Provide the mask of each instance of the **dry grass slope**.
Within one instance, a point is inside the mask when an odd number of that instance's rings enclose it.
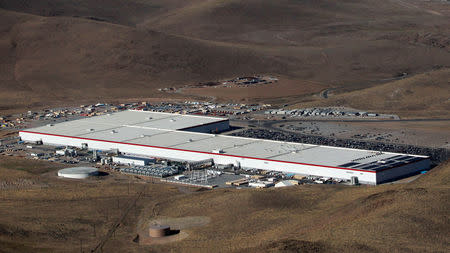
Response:
[[[448,252],[449,238],[448,200],[449,196],[450,164],[446,162],[410,184],[395,184],[372,187],[363,186],[355,187],[308,185],[281,189],[249,190],[222,189],[205,191],[179,190],[178,186],[163,184],[147,184],[144,196],[121,223],[115,234],[108,239],[103,249],[108,252],[210,252],[219,250],[223,252],[389,252]],[[85,251],[93,249],[107,233],[139,191],[144,190],[144,185],[126,177],[119,177],[84,181],[56,179],[54,173],[34,174],[40,171],[47,171],[48,164],[25,160],[14,161],[9,158],[1,157],[0,174],[7,173],[16,178],[34,178],[36,187],[2,190],[0,197],[0,252],[79,252],[81,239]],[[192,226],[182,231],[190,235],[183,240],[167,244],[144,246],[133,242],[141,220],[163,219],[180,217],[208,217],[211,221],[200,226]],[[17,173],[11,173],[26,165],[30,167]]]
[[[192,236],[175,245],[163,246],[157,250],[162,251],[176,248],[178,252],[189,248],[193,253],[197,250],[207,251],[217,247],[225,251],[274,252],[282,251],[295,252],[386,252],[399,251],[422,252],[448,252],[448,219],[445,218],[449,211],[445,201],[449,196],[448,186],[449,172],[449,164],[447,163],[416,182],[406,185],[386,185],[378,187],[339,187],[333,188],[316,186],[269,190],[206,192],[164,204],[159,214],[176,217],[191,214],[212,216],[212,221],[208,227],[189,232]]]
[[[188,84],[257,73],[268,73],[296,80],[289,89],[295,90],[306,81],[318,82],[325,87],[334,87],[352,90],[376,86],[380,81],[405,71],[411,74],[423,73],[437,66],[450,66],[448,5],[429,3],[422,9],[419,1],[412,1],[405,7],[404,1],[380,1],[375,8],[371,1],[287,1],[244,1],[156,0],[59,1],[55,0],[37,1],[24,0],[16,1],[0,0],[0,110],[49,104],[77,102],[81,99],[89,101],[136,97],[162,97],[155,88]],[[312,95],[307,92],[296,92],[297,96],[287,97],[290,103]],[[270,100],[267,96],[258,95],[255,99]],[[269,87],[265,94],[273,94]],[[214,96],[221,98],[220,90]],[[222,97],[227,100],[230,95],[226,94]],[[277,99],[282,95],[274,93]]]
[[[1,58],[4,67],[3,80],[0,84],[2,107],[10,107],[35,103],[68,102],[83,99],[118,98],[155,96],[156,88],[183,83],[187,80],[194,81],[214,79],[224,74],[224,69],[228,70],[227,75],[237,75],[259,71],[276,72],[283,64],[258,55],[251,50],[212,45],[206,42],[164,34],[159,32],[138,30],[124,26],[64,17],[37,17],[0,10],[3,24],[10,24],[3,30],[1,50],[7,57]]]
[[[405,79],[390,82],[370,88],[335,95],[325,100],[321,100],[310,103],[301,104],[301,106],[346,106],[356,108],[366,108],[378,112],[393,113],[397,113],[405,117],[435,117],[448,118],[450,110],[450,67],[416,75]]]

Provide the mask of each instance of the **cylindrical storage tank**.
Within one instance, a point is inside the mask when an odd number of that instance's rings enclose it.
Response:
[[[68,168],[62,169],[58,171],[58,176],[61,177],[77,179],[84,179],[90,177],[88,176],[93,176],[98,175],[98,170],[97,168],[89,167],[74,167],[72,168]]]
[[[161,225],[154,225],[150,227],[149,232],[150,237],[163,237],[169,235],[170,229],[170,227],[169,226]]]

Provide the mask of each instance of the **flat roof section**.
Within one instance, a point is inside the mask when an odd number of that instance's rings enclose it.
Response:
[[[186,115],[154,112],[131,110],[118,112],[70,121],[54,124],[49,124],[44,126],[28,129],[29,131],[53,134],[75,136],[82,136],[96,138],[91,134],[103,131],[117,129],[121,127],[136,127],[156,129],[160,128],[166,130],[173,130],[191,128],[201,125],[214,123],[229,120],[225,118],[213,117],[204,117],[193,115]],[[140,131],[144,132],[146,130],[136,130],[136,133]]]
[[[82,137],[90,139],[97,139],[113,141],[124,142],[133,141],[144,137],[149,136],[166,133],[167,131],[163,130],[153,129],[137,129],[134,127],[114,127],[116,128],[111,128],[107,130],[99,131],[77,135],[77,137]]]
[[[196,152],[227,156],[259,159],[338,168],[353,170],[372,171],[370,172],[385,170],[402,164],[415,162],[427,157],[394,153],[307,144],[249,138],[174,130],[171,128],[179,128],[194,127],[200,124],[207,124],[211,122],[220,122],[227,119],[184,115],[137,111],[126,111],[103,116],[88,118],[60,123],[53,126],[45,126],[22,131],[30,133],[54,135],[101,141],[109,141],[121,143],[170,149],[182,150],[188,152]],[[146,119],[145,123],[140,121]]]
[[[226,154],[232,154],[251,157],[255,157],[275,160],[279,160],[278,157],[285,154],[289,154],[294,152],[298,153],[308,148],[315,148],[320,146],[314,145],[297,143],[281,142],[276,142],[268,140],[256,139],[252,139],[253,141],[248,143],[245,145],[237,145],[233,147],[229,147],[224,150]],[[291,161],[296,163],[296,158]],[[297,154],[297,159],[299,156]]]
[[[369,151],[359,152],[352,149],[345,149],[333,147],[323,146],[319,146],[316,148],[312,148],[303,150],[298,153],[291,153],[279,156],[273,159],[290,160],[295,160],[300,161],[304,163],[309,163],[316,164],[321,161],[326,160],[329,165],[339,167],[343,164],[351,162],[355,160],[364,161],[366,163],[370,161],[376,161],[390,157],[395,155],[390,153],[381,153],[377,151]]]
[[[226,121],[228,119],[214,118],[204,118],[196,116],[176,115],[176,116],[158,119],[141,123],[135,124],[135,126],[154,128],[164,129],[169,130],[177,130],[190,128],[202,125],[205,125],[222,121]]]
[[[214,150],[219,150],[217,149],[225,150],[226,148],[230,148],[236,146],[251,143],[257,141],[261,141],[256,139],[240,138],[235,138],[228,136],[215,135],[211,135],[210,134],[211,138],[185,143],[181,143],[178,145],[171,146],[178,149],[191,150],[207,152],[211,153]],[[191,133],[194,135],[196,133]]]
[[[106,124],[114,126],[127,125],[134,125],[140,123],[147,122],[160,119],[162,118],[173,117],[173,115],[161,114],[148,112],[144,114],[142,111],[130,110],[125,111],[117,112],[103,115],[90,117],[81,119],[82,121],[90,123],[99,123]]]
[[[187,143],[194,142],[206,139],[212,139],[212,135],[192,134],[188,132],[183,132],[165,131],[164,133],[155,135],[148,136],[134,140],[131,142],[138,144],[151,145],[169,147],[175,147],[182,144]]]
[[[80,120],[76,120],[72,121],[69,121],[56,124],[50,124],[43,126],[35,128],[29,129],[31,131],[36,132],[53,134],[62,135],[66,135],[77,136],[89,133],[93,133],[98,131],[102,131],[116,128],[117,126],[108,125],[108,124],[95,123],[91,123]]]

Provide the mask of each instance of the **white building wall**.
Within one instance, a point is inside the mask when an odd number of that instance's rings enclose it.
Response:
[[[154,162],[154,159],[148,159],[144,158],[140,159],[136,159],[125,157],[117,156],[113,156],[112,159],[114,163],[123,164],[130,164],[142,166],[148,165],[150,162]]]
[[[378,184],[394,180],[395,179],[405,176],[411,175],[418,172],[425,170],[428,170],[430,167],[430,160],[429,158],[417,162],[406,164],[405,165],[393,168],[383,171],[377,173],[377,184]]]
[[[24,141],[37,141],[41,140],[44,144],[72,146],[81,148],[83,143],[87,143],[89,149],[108,150],[117,149],[121,152],[133,154],[179,160],[196,161],[213,158],[215,164],[220,164],[224,165],[231,164],[245,168],[252,168],[256,169],[269,170],[306,175],[311,175],[338,178],[348,180],[353,176],[357,176],[361,183],[372,184],[376,184],[376,173],[371,172],[359,171],[300,164],[285,162],[280,162],[261,159],[237,157],[221,154],[214,154],[165,148],[153,147],[131,144],[126,144],[117,142],[107,141],[88,140],[80,138],[56,136],[23,132],[19,132],[20,136]]]
[[[231,163],[236,164],[236,161],[239,161],[241,167],[246,168],[253,168],[258,169],[278,171],[288,173],[292,173],[304,175],[309,175],[320,176],[344,179],[350,180],[352,176],[357,176],[360,182],[368,184],[376,184],[376,173],[365,171],[359,171],[334,168],[302,164],[285,162],[281,162],[264,160],[260,159],[242,158],[233,158],[234,162],[227,162],[222,164],[229,164]],[[224,160],[223,159],[213,159],[216,160]]]

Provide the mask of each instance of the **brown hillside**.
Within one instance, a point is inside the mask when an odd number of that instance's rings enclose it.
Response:
[[[72,18],[52,18],[23,15],[1,10],[1,24],[9,23],[11,27],[3,29],[1,46],[3,71],[2,77],[4,81],[0,83],[1,105],[5,107],[11,104],[26,104],[31,102],[75,100],[80,98],[89,99],[142,96],[150,96],[155,94],[156,88],[191,81],[207,80],[224,74],[223,70],[227,68],[227,74],[237,75],[261,71],[268,72],[278,72],[283,69],[284,64],[256,54],[253,50],[228,47],[151,31],[140,31],[124,26]]]
[[[409,1],[405,7],[404,1],[380,1],[376,6],[370,1],[255,1],[212,1],[190,0],[152,1],[148,0],[60,1],[55,0],[37,1],[26,0],[14,1],[0,0],[0,48],[1,108],[6,108],[54,102],[117,98],[163,96],[155,92],[155,88],[196,83],[200,81],[211,81],[243,74],[268,73],[299,81],[291,84],[313,81],[321,83],[325,87],[336,87],[351,90],[373,86],[402,72],[413,74],[425,72],[437,66],[446,66],[450,65],[448,14],[448,5],[432,2],[422,8],[421,1]],[[261,94],[260,99],[271,99]],[[293,96],[290,103],[299,98]]]
[[[411,183],[353,187],[347,186],[305,185],[278,189],[219,189],[202,191],[166,184],[143,184],[119,175],[101,180],[65,180],[54,178],[55,171],[39,174],[57,168],[42,162],[3,157],[0,161],[0,173],[9,173],[8,177],[0,179],[9,181],[10,188],[3,190],[0,195],[0,252],[80,252],[80,239],[84,252],[89,251],[101,242],[111,227],[117,222],[138,192],[144,190],[145,194],[119,226],[114,235],[109,236],[102,252],[308,252],[449,252],[449,190],[448,185],[450,168],[448,163],[443,164]],[[169,221],[187,219],[185,225],[196,224],[183,230],[188,236],[183,240],[167,244],[148,246],[140,245],[132,241],[138,231],[145,228],[150,220],[161,219]],[[34,182],[24,186],[21,182]]]
[[[446,68],[410,77],[402,80],[394,81],[388,83],[365,89],[336,95],[324,100],[325,99],[311,103],[300,104],[303,106],[314,106],[321,105],[344,106],[356,108],[366,108],[377,112],[398,113],[403,116],[428,117],[448,117],[450,110],[450,69]]]
[[[235,0],[224,1],[220,0],[196,1],[179,8],[175,8],[166,13],[149,20],[148,26],[161,28],[176,33],[184,33],[188,35],[209,38],[229,39],[244,38],[246,33],[251,32],[258,36],[257,31],[270,33],[271,32],[290,30],[294,32],[310,31],[315,30],[324,34],[334,32],[337,36],[343,32],[352,32],[378,26],[385,23],[397,24],[406,23],[412,21],[411,16],[415,15],[416,19],[439,22],[439,18],[435,18],[431,14],[419,9],[401,8],[401,1],[381,1],[375,7],[370,0],[356,1],[346,0],[337,2],[332,0],[314,1],[309,0],[303,1],[297,1],[281,0],[277,1],[265,0],[249,0],[245,1]]]
[[[0,0],[0,8],[42,16],[51,17],[76,17],[90,19],[105,22],[120,24],[129,26],[133,26],[144,21],[148,18],[157,16],[175,8],[180,8],[197,1],[167,0],[83,0],[71,1],[49,0],[36,1],[30,0],[19,0],[15,1],[5,0]]]
[[[351,252],[385,252],[400,251],[423,252],[444,252],[448,250],[448,219],[444,219],[449,211],[446,201],[449,196],[448,185],[449,167],[446,163],[418,181],[404,185],[386,185],[378,187],[335,187],[303,187],[257,191],[209,192],[163,204],[159,214],[163,216],[207,215],[213,220],[209,226],[195,231],[191,238],[177,244],[159,248],[163,251],[175,247],[180,250],[194,242],[197,248],[207,248],[218,247],[233,251],[246,249],[250,252],[261,252],[261,248],[269,252],[287,251],[292,252],[334,252],[338,251]],[[193,205],[188,203],[198,203]]]

